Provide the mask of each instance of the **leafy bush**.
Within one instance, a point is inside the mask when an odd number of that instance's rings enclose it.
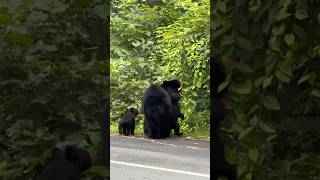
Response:
[[[304,1],[291,0],[277,1],[273,0],[267,1],[251,0],[234,1],[230,0],[222,1],[218,0],[213,4],[212,19],[213,44],[218,58],[235,66],[226,83],[219,88],[230,83],[232,107],[232,112],[225,124],[226,137],[228,144],[228,158],[238,166],[238,176],[242,179],[319,179],[319,143],[319,112],[320,108],[319,91],[320,87],[319,78],[319,24],[319,1],[308,0]]]
[[[0,1],[0,8],[0,119],[0,176],[4,179],[30,179],[34,173],[34,168],[45,160],[54,146],[61,147],[67,144],[74,144],[87,149],[94,155],[94,159],[101,147],[100,128],[99,122],[102,117],[102,111],[107,99],[106,89],[108,84],[106,76],[106,62],[102,61],[104,57],[101,38],[104,34],[104,28],[92,28],[101,26],[105,20],[105,5],[97,0],[76,1],[59,1],[55,0],[43,1],[24,1],[19,0],[15,1]],[[105,174],[105,168],[98,170],[91,170],[96,174]],[[87,140],[88,138],[92,141],[90,147]],[[94,169],[100,169],[97,165]]]

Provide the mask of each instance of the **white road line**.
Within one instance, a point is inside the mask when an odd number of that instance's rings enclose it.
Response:
[[[162,171],[166,171],[178,173],[191,175],[203,177],[207,177],[210,178],[210,175],[206,174],[190,172],[191,171],[184,171],[172,169],[157,167],[144,165],[132,163],[123,162],[110,160],[110,163],[117,164],[119,164],[129,166],[139,167],[149,169],[153,169]]]

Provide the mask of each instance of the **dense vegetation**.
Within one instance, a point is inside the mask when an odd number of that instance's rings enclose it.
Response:
[[[220,85],[220,90],[230,83],[231,112],[228,119],[224,124],[225,138],[228,143],[227,153],[228,159],[238,167],[238,176],[243,180],[257,179],[261,180],[276,179],[290,180],[301,179],[320,179],[320,173],[320,94],[320,33],[320,2],[313,0],[300,1],[296,0],[241,0],[237,1],[231,0],[218,0],[213,3],[211,27],[214,41],[213,45],[218,58],[234,66],[226,83]]]
[[[182,131],[190,135],[208,137],[209,135],[209,94],[210,90],[209,83],[209,21],[210,13],[209,0],[203,0],[195,2],[182,0],[172,1],[157,1],[113,0],[111,8],[111,35],[110,39],[111,51],[111,119],[112,127],[111,131],[116,132],[116,124],[127,107],[134,107],[141,110],[141,104],[142,96],[146,88],[152,83],[159,84],[164,80],[179,79],[183,80],[183,89],[182,87],[183,98],[181,102],[182,111],[185,115],[185,119],[182,123]],[[137,127],[142,134],[143,120],[143,115],[139,115],[137,119]]]
[[[61,147],[67,144],[77,145],[90,151],[95,161],[99,160],[98,153],[101,149],[100,126],[100,121],[103,116],[102,111],[107,99],[106,90],[108,86],[104,48],[102,39],[105,30],[102,26],[106,16],[106,8],[103,1],[93,0],[82,0],[66,1],[50,0],[46,1],[34,0],[30,1],[14,0],[0,1],[0,144],[0,179],[32,179],[34,168],[45,160],[53,147]],[[95,165],[87,174],[105,175],[106,171],[104,167]]]
[[[211,3],[211,28],[209,21],[209,0],[144,1],[140,0],[113,0],[111,10],[111,66],[111,119],[114,125],[127,107],[141,108],[141,98],[144,91],[151,83],[159,83],[163,80],[176,78],[183,80],[183,99],[181,103],[186,119],[182,123],[182,130],[192,135],[209,136],[209,130],[209,27],[212,31],[213,44],[217,58],[234,67],[226,83],[220,86],[220,90],[230,84],[231,111],[222,128],[227,146],[226,150],[229,161],[237,166],[239,178],[244,180],[257,179],[320,179],[320,83],[319,79],[320,69],[320,2],[316,0],[218,0]],[[106,5],[97,0],[79,0],[67,1],[57,0],[39,1],[6,0],[0,2],[0,175],[1,179],[30,179],[34,173],[33,168],[41,163],[47,158],[52,147],[68,144],[76,144],[87,149],[95,156],[101,147],[99,118],[107,98],[106,90],[108,86],[105,58],[102,42],[104,28],[99,28],[105,19]],[[104,169],[95,165],[89,172],[93,174],[104,174]],[[138,128],[142,128],[142,115],[138,119]]]

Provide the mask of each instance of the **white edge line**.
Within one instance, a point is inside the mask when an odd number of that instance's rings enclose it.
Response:
[[[132,163],[123,162],[119,161],[110,160],[110,163],[117,164],[125,165],[130,166],[145,168],[149,169],[153,169],[162,171],[166,171],[178,173],[192,175],[197,176],[210,178],[210,175],[206,174],[197,173],[186,171],[184,171],[172,169],[157,167],[144,165]]]

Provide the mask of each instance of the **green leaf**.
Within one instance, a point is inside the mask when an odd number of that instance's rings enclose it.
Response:
[[[275,36],[282,35],[284,32],[286,28],[286,26],[282,24],[280,26],[276,26],[272,28],[272,32]]]
[[[255,127],[249,127],[244,130],[245,131],[240,132],[239,137],[238,135],[238,140],[240,140],[249,134],[254,128]]]
[[[248,38],[242,37],[237,37],[236,39],[236,43],[238,46],[239,47],[246,50],[253,50],[253,48],[251,42]]]
[[[247,80],[245,82],[240,84],[234,88],[234,91],[239,94],[247,94],[251,93],[252,88],[252,84],[251,81]]]
[[[272,50],[276,51],[280,51],[280,45],[278,41],[277,42],[276,38],[272,38],[270,41]]]
[[[247,121],[246,116],[243,114],[237,114],[236,118],[237,116],[237,121],[242,125],[246,125]]]
[[[306,32],[305,29],[297,25],[294,26],[294,31],[297,36],[304,40],[308,38],[306,37],[308,37]]]
[[[273,129],[265,123],[264,124],[263,120],[260,119],[259,124],[260,128],[263,130],[268,133],[275,133],[275,130]]]
[[[293,58],[294,60],[295,55],[293,50],[288,51],[286,54],[286,58],[285,56],[286,61],[292,62]]]
[[[282,73],[285,75],[290,76],[292,75],[292,69],[290,65],[286,64],[286,62],[284,61],[279,61],[277,65],[277,66],[281,72]]]
[[[258,1],[250,1],[249,4],[249,9],[250,11],[254,11],[258,10],[261,6],[261,1],[260,0]]]
[[[199,95],[197,94],[194,90],[191,94],[196,97],[197,96]]]
[[[212,39],[213,38],[214,39],[222,35],[226,32],[231,28],[231,24],[229,23],[227,24],[226,24],[223,26],[221,26],[223,27],[218,29],[220,30],[214,31]]]
[[[262,77],[260,77],[256,79],[254,83],[255,87],[259,88],[258,87],[262,84],[264,78]]]
[[[252,73],[253,71],[253,70],[249,65],[242,63],[238,63],[236,67],[239,71],[246,73]]]
[[[309,74],[302,76],[297,83],[297,85],[298,85],[306,81],[310,78],[310,74]]]
[[[226,12],[227,7],[225,2],[219,1],[218,5],[218,9],[222,12]]]
[[[218,91],[217,89],[218,93],[222,91],[224,89],[229,85],[229,82],[225,82],[221,83],[218,87]]]
[[[135,48],[136,47],[140,46],[140,42],[138,41],[134,42],[132,42],[132,44]]]
[[[292,15],[289,13],[287,13],[287,9],[288,8],[284,7],[280,9],[278,14],[277,17],[277,21],[280,21]]]
[[[284,39],[288,46],[289,46],[293,43],[295,39],[295,35],[293,34],[286,34],[284,38]]]
[[[280,106],[277,99],[272,96],[265,96],[263,100],[263,104],[267,109],[274,110],[280,110]]]
[[[315,97],[320,98],[320,90],[315,90],[317,89],[313,90],[309,93],[310,95]]]
[[[282,4],[283,6],[284,7],[288,7],[292,1],[293,0],[287,0],[279,2],[284,4]]]
[[[12,23],[12,19],[11,16],[5,15],[0,14],[0,25],[2,25],[6,26]]]
[[[275,66],[277,61],[276,57],[272,54],[270,55],[266,58],[266,62],[265,64],[266,68],[266,72],[269,72],[273,70]]]
[[[272,74],[271,76],[269,76],[263,80],[263,88],[264,88],[268,87],[271,83],[273,78]]]
[[[289,77],[285,75],[281,72],[278,70],[276,72],[276,76],[280,81],[288,83],[290,82],[290,78]]]
[[[259,109],[259,107],[256,103],[255,105],[251,107],[247,115],[249,116],[250,115],[255,112],[255,111]]]
[[[301,9],[300,9],[296,11],[295,14],[295,15],[298,20],[302,20],[307,18],[308,17],[309,17],[306,11]]]
[[[249,159],[253,161],[254,162],[256,162],[258,160],[259,152],[257,148],[251,148],[250,150],[249,148],[248,155]]]
[[[31,44],[33,40],[31,37],[24,35],[21,34],[17,32],[10,32],[5,35],[6,40],[13,43],[16,43],[20,45],[26,46]]]

